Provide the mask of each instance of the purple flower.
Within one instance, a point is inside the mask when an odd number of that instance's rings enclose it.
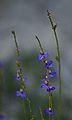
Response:
[[[55,70],[54,72],[53,70],[50,74],[49,72],[49,78],[51,78],[55,76],[56,74]]]
[[[4,64],[4,62],[2,61],[0,61],[0,69],[3,68]]]
[[[41,60],[45,57],[45,58],[48,57],[48,53],[46,52],[42,53],[41,52],[38,56],[38,59]]]
[[[16,80],[20,81],[18,80],[20,80],[20,77],[18,76],[16,76]]]
[[[56,90],[55,89],[55,87],[53,86],[48,86],[47,91],[48,92]]]
[[[16,96],[24,98],[26,98],[26,93],[22,90],[24,89],[19,89],[21,90],[16,91]]]
[[[48,86],[48,84],[41,84],[41,88],[46,88],[47,92],[54,91],[55,89],[55,87],[53,86]]]
[[[52,117],[53,116],[53,112],[51,108],[45,108],[44,111],[46,113],[50,113],[48,114]]]
[[[14,79],[20,81],[20,77],[18,73],[18,70],[17,73],[14,77]]]
[[[0,120],[4,120],[5,116],[1,114],[0,115]]]
[[[47,61],[45,63],[45,68],[49,69],[48,68],[53,64],[53,61],[51,60]]]
[[[41,84],[41,88],[46,88],[49,87],[45,84]]]

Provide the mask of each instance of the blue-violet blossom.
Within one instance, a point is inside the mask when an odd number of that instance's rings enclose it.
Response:
[[[53,112],[51,108],[45,108],[44,111],[46,113],[50,113],[48,114],[52,117],[53,116]]]
[[[42,53],[41,53],[38,55],[38,59],[41,60],[44,58],[48,57],[48,53],[46,52]]]
[[[53,62],[52,60],[47,60],[49,61],[45,61],[45,68],[47,69],[52,66]]]
[[[16,91],[16,96],[24,98],[26,98],[26,93],[22,90],[24,89],[19,89],[21,90]]]

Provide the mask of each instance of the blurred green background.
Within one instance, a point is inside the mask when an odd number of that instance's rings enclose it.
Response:
[[[24,120],[24,114],[22,105],[22,101],[18,98],[15,95],[16,90],[19,88],[17,81],[15,80],[16,70],[16,58],[15,54],[6,62],[2,62],[0,66],[0,113],[4,115],[5,116],[5,120]],[[43,111],[43,109],[48,106],[48,93],[46,93],[46,91],[40,88],[41,80],[44,75],[46,75],[43,73],[45,73],[42,62],[40,61],[38,61],[37,57],[39,53],[35,51],[34,51],[30,53],[24,51],[23,53],[21,50],[21,57],[23,68],[24,75],[27,77],[26,83],[27,89],[29,93],[29,96],[31,100],[31,104],[33,112],[36,118],[36,120],[41,120],[39,111],[39,107],[41,107]],[[64,88],[62,88],[62,97],[61,114],[61,120],[71,120],[71,114],[72,104],[71,99],[67,96],[65,94],[63,91],[64,91]],[[58,101],[58,80],[57,76],[52,79],[52,83],[56,86],[56,90],[53,94],[53,105],[56,119],[57,119],[57,115]],[[53,69],[57,70],[57,65],[55,60],[55,68]],[[44,114],[45,119],[47,119],[48,116]],[[28,117],[29,113],[28,113],[29,111],[27,111],[27,118],[29,119]],[[28,106],[26,103],[27,109],[28,110]]]

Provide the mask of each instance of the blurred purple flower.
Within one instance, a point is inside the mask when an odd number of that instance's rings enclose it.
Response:
[[[5,116],[1,114],[0,115],[0,120],[4,120]]]
[[[41,88],[46,88],[49,87],[45,84],[41,84]]]
[[[20,77],[18,76],[16,76],[16,80],[20,81],[18,80],[20,80]]]
[[[3,68],[4,64],[4,62],[2,61],[0,61],[0,68]]]
[[[45,108],[44,111],[46,113],[50,113],[48,114],[52,117],[53,116],[53,112],[51,108]]]
[[[16,96],[24,98],[26,98],[26,93],[22,90],[24,89],[19,89],[21,90],[16,91]]]

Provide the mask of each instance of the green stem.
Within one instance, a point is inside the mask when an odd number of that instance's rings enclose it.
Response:
[[[26,88],[25,84],[23,80],[23,73],[21,67],[21,62],[17,60],[16,62],[18,69],[18,73],[20,77],[21,88],[25,91],[28,104],[29,105],[30,117],[33,118],[31,107],[30,103],[31,103],[30,99],[28,97],[28,92]],[[15,31],[12,31],[12,32],[15,42],[16,47],[17,57],[20,57],[20,53],[18,45],[16,38],[16,36]]]
[[[25,103],[23,102],[24,114],[25,118],[24,116],[25,120],[28,120],[26,118],[26,114]]]
[[[51,104],[50,101],[51,103],[51,98],[50,93],[49,91],[49,108],[51,108]],[[49,116],[49,120],[50,120],[50,114]]]
[[[12,33],[14,37],[16,48],[17,55],[19,58],[20,53],[18,45],[16,38],[16,36],[15,31],[12,31]]]
[[[27,97],[27,101],[29,106],[30,116],[30,120],[34,120],[34,115],[32,114],[31,103],[30,99]]]
[[[61,110],[60,111],[61,107],[61,89],[62,85],[61,74],[61,70],[60,59],[60,55],[59,46],[58,39],[56,31],[56,27],[58,26],[54,25],[54,24],[51,17],[51,13],[47,10],[48,16],[49,19],[53,30],[56,41],[57,47],[57,57],[56,58],[58,62],[59,76],[59,98],[58,111],[58,120],[60,120],[60,112]]]
[[[41,116],[41,120],[44,120],[43,114],[41,108],[39,107],[40,114]]]
[[[51,108],[52,110],[52,94],[53,93],[49,92],[49,104],[48,108]],[[41,50],[44,54],[44,51],[39,39],[37,36],[35,36],[39,44]],[[47,62],[47,60],[44,56],[43,60],[44,64],[46,60]],[[48,77],[49,73],[48,68],[46,72],[48,73],[46,73]],[[48,120],[51,120],[51,116],[49,114]],[[50,80],[48,78],[48,85],[50,85]],[[53,116],[52,119],[53,120]]]
[[[44,51],[40,42],[39,38],[35,35],[36,38],[39,44],[41,50],[44,54]]]
[[[18,69],[18,73],[20,77],[21,80],[20,81],[22,89],[26,92],[26,96],[28,96],[28,93],[25,85],[23,79],[23,75],[21,67],[21,62],[17,60],[16,62]],[[16,47],[17,57],[20,57],[20,53],[17,41],[15,31],[12,31],[12,32],[15,42]]]

